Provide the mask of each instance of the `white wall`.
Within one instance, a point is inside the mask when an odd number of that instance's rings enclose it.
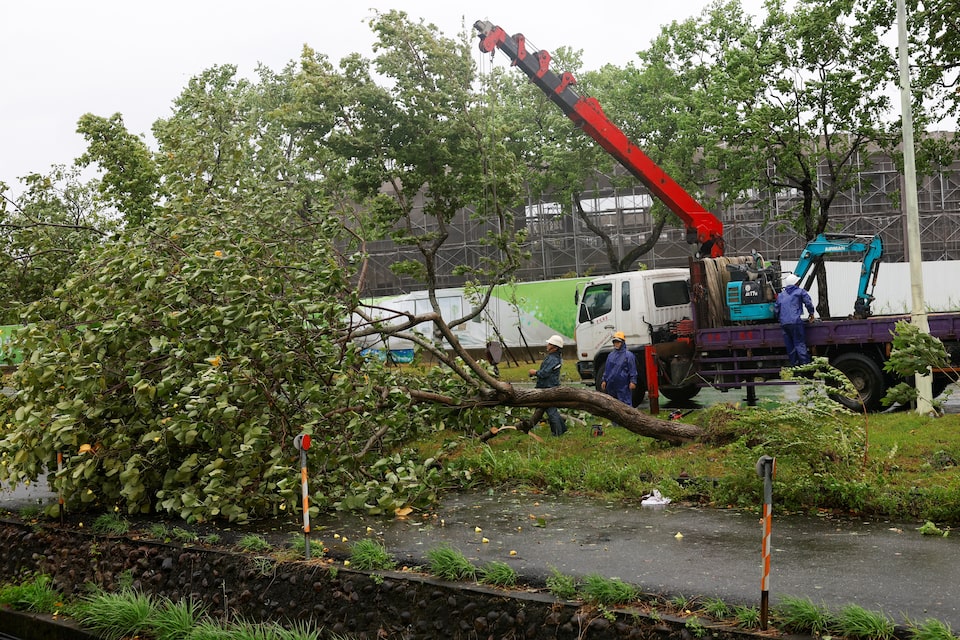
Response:
[[[937,311],[960,310],[960,261],[923,262],[923,286],[926,311]],[[881,263],[876,287],[873,292],[875,299],[871,307],[874,315],[908,313],[912,311],[912,296],[908,263]],[[852,262],[827,262],[830,310],[834,318],[852,314],[860,275],[860,264]],[[785,272],[792,271],[796,263],[784,261],[781,265]],[[813,284],[810,292],[816,302],[818,292]]]

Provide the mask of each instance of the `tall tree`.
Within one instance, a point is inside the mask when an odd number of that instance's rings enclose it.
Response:
[[[931,110],[930,121],[940,127],[945,120],[955,124],[960,116],[960,29],[960,17],[955,3],[950,0],[906,0],[912,66],[911,71],[915,79],[915,87],[923,92],[924,104]],[[877,8],[886,19],[882,21],[895,29],[895,3],[878,3]]]
[[[84,250],[101,244],[117,230],[117,220],[97,196],[97,181],[83,181],[79,169],[56,166],[47,175],[31,174],[23,179],[25,191],[15,199],[9,196],[5,189],[0,189],[0,237],[2,241],[0,252],[0,324],[19,324],[28,304],[50,297],[60,287],[79,261]]]
[[[771,219],[791,224],[806,242],[829,228],[831,207],[839,193],[855,187],[854,178],[875,147],[891,148],[897,138],[890,125],[889,88],[894,64],[889,48],[880,41],[881,31],[856,0],[800,1],[790,13],[779,0],[765,4],[766,14],[756,26],[737,1],[713,4],[700,16],[665,28],[655,46],[676,75],[696,75],[696,93],[691,96],[701,120],[703,161],[717,176],[717,190],[730,199],[756,189],[768,196],[771,205],[780,193],[795,191],[798,195],[795,207],[776,213],[771,207]],[[821,271],[818,281],[820,314],[829,317],[826,281]]]
[[[109,118],[103,118],[88,113],[81,117],[78,123],[78,130],[88,142],[87,151],[76,160],[76,166],[86,167],[96,163],[103,171],[98,186],[101,197],[116,208],[128,225],[140,225],[151,217],[157,205],[161,187],[159,173],[152,154],[143,140],[129,133],[124,126],[121,114],[115,114]]]

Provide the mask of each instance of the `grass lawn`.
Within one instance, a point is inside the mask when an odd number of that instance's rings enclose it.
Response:
[[[571,430],[562,438],[552,438],[545,423],[533,430],[540,440],[507,429],[486,443],[464,438],[453,444],[454,433],[438,431],[432,441],[418,445],[423,452],[445,444],[448,448],[447,464],[468,474],[473,486],[513,486],[552,493],[576,493],[630,501],[637,500],[655,488],[672,497],[710,506],[752,508],[761,503],[754,465],[759,455],[773,455],[779,464],[775,485],[781,510],[813,512],[828,510],[868,516],[935,521],[960,527],[960,414],[937,418],[919,416],[909,411],[883,414],[822,414],[792,402],[768,402],[758,409],[727,401],[693,411],[682,420],[698,424],[714,434],[703,441],[675,446],[641,436],[581,412],[565,411]],[[528,367],[501,368],[501,379],[526,380]],[[603,436],[592,436],[595,423],[603,426]],[[515,409],[515,416],[525,416],[529,412]],[[659,416],[666,420],[669,412],[664,409]]]

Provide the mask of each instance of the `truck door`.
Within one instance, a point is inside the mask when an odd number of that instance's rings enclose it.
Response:
[[[590,284],[585,288],[579,310],[575,335],[578,351],[578,360],[592,359],[597,350],[607,343],[615,330],[617,313],[614,308],[614,281],[604,281]]]

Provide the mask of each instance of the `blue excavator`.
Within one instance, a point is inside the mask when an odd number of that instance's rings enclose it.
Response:
[[[809,288],[817,270],[812,268],[826,260],[860,257],[861,269],[853,317],[866,318],[872,315],[871,304],[874,299],[873,291],[876,285],[879,266],[882,258],[883,246],[880,236],[870,236],[846,234],[819,234],[805,246],[793,272],[800,280],[800,287]],[[754,265],[731,265],[727,267],[731,274],[731,280],[726,287],[726,302],[731,321],[761,322],[774,320],[774,301],[782,286],[779,268],[774,265],[765,263],[760,255],[754,254]]]

